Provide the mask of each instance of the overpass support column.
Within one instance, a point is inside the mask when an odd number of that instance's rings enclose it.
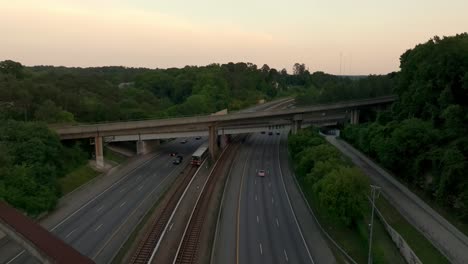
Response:
[[[297,134],[300,129],[301,129],[302,121],[303,120],[295,120],[294,122],[293,120],[292,129],[292,133],[293,135]]]
[[[136,143],[136,151],[137,155],[142,155],[147,153],[148,152],[147,149],[147,145],[146,141],[140,140],[139,139]]]
[[[209,126],[209,149],[211,157],[214,160],[216,158],[218,149],[218,139],[217,130],[215,126],[213,125],[214,126]]]
[[[96,136],[94,141],[95,143],[95,151],[96,163],[96,167],[99,169],[103,169],[104,167],[103,147],[103,137],[101,136]]]
[[[351,114],[350,123],[354,125],[359,124],[359,113],[360,111],[356,109],[352,110],[351,109]]]
[[[297,132],[301,129],[302,121],[303,118],[301,114],[297,115],[296,114],[293,118],[292,129],[292,134],[297,134]]]

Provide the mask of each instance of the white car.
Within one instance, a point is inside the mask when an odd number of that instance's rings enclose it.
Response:
[[[265,177],[266,175],[265,170],[259,170],[257,174],[257,175],[261,177]]]

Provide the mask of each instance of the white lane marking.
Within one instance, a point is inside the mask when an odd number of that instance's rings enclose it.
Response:
[[[279,228],[279,221],[277,217],[276,219],[276,223]]]
[[[269,187],[271,187],[271,181],[269,184]]]
[[[138,189],[139,192],[143,187],[143,185],[141,185]]]
[[[115,236],[128,221],[150,196],[152,196],[154,192],[156,192],[161,185],[165,182],[166,182],[169,177],[177,170],[173,169],[166,177],[164,177],[162,181],[155,187],[153,189],[150,193],[145,195],[145,196],[135,208],[125,219],[122,223],[111,235],[100,248],[92,257],[92,259],[95,259],[104,249]],[[113,258],[115,257],[116,253],[111,257]]]
[[[134,168],[126,174],[116,182],[115,182],[110,186],[108,187],[98,195],[93,198],[79,208],[60,222],[57,224],[51,229],[48,231],[53,231],[56,229],[69,219],[88,205],[97,199],[116,185],[118,184],[126,178],[133,172],[142,167],[151,161],[160,156],[160,154],[158,154]],[[23,250],[19,253],[9,261],[5,264],[9,264],[11,263],[23,254],[25,253],[25,250]]]
[[[126,188],[122,188],[119,193],[123,193],[121,192],[125,191]]]
[[[102,206],[100,207],[96,210],[98,212],[102,210],[104,206]]]
[[[66,234],[66,238],[67,238],[73,233],[77,230],[75,229],[73,230],[67,235]]]
[[[272,196],[272,204],[274,204],[274,198]]]
[[[257,214],[257,223],[259,223],[259,216]]]
[[[255,195],[255,201],[257,201],[257,195]]]
[[[11,263],[19,257],[24,253],[25,253],[25,250],[23,250],[19,253],[17,254],[19,255],[17,255],[9,261],[5,264],[10,264]]]
[[[259,243],[260,254],[263,255],[263,252],[262,245],[263,244]]]
[[[284,250],[284,254],[286,262],[290,261],[288,260],[288,256],[285,249]]]
[[[171,225],[169,227],[168,231],[170,231],[172,229],[173,225],[173,223],[171,223]]]
[[[256,180],[254,180],[254,184],[256,184]]]
[[[101,224],[94,230],[97,231],[101,228],[103,224]]]
[[[126,203],[126,201],[125,201],[119,206],[121,207],[125,205]]]
[[[277,153],[278,163],[279,172],[281,179],[283,189],[286,195],[289,206],[291,210],[292,215],[294,219],[298,230],[303,242],[304,246],[305,247],[308,254],[310,260],[312,264],[316,264],[315,263],[312,257],[308,246],[303,235],[302,231],[300,227],[295,213],[291,203],[289,195],[287,191],[284,179],[284,176],[282,172],[280,154],[279,156],[280,150],[279,152],[280,144],[278,144],[278,155]]]

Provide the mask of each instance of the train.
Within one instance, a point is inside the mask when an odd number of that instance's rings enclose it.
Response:
[[[205,144],[201,146],[193,153],[191,161],[191,164],[195,166],[200,166],[201,164],[208,154],[208,145]]]

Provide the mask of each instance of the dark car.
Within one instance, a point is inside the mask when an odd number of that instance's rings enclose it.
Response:
[[[170,156],[175,156],[179,153],[175,152],[172,152],[171,151]]]
[[[198,136],[194,138],[197,140],[200,140],[201,138],[202,137]]]
[[[273,132],[270,131],[268,134],[269,135],[273,135]]]
[[[182,156],[178,156],[173,160],[173,164],[177,164],[175,165],[182,163],[183,157]]]
[[[182,144],[184,144],[188,142],[188,141],[189,140],[185,139],[179,142]]]
[[[261,131],[261,134],[265,134],[265,131]]]
[[[280,135],[280,132],[276,132],[276,135]]]

